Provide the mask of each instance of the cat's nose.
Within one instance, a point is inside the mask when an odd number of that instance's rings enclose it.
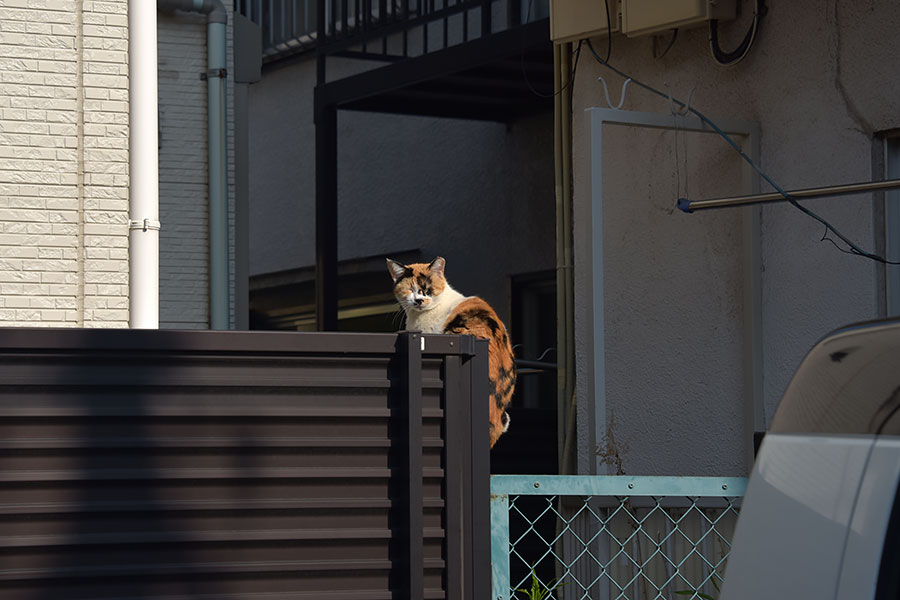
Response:
[[[419,306],[423,304],[424,299],[420,298],[416,298],[418,299],[415,299],[415,304]]]

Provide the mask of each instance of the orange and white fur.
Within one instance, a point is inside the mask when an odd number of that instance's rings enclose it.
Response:
[[[505,327],[491,306],[479,297],[464,296],[450,286],[444,274],[446,262],[442,257],[437,257],[430,263],[418,263],[406,265],[387,259],[387,265],[394,282],[394,294],[406,314],[406,330],[430,333],[469,334],[489,341],[489,377],[491,385],[490,403],[490,446],[494,446],[499,437],[508,429],[510,421],[507,409],[514,390],[516,375],[515,359],[510,339]]]

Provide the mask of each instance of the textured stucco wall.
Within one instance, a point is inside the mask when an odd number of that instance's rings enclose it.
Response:
[[[443,255],[448,260],[447,275],[452,285],[463,293],[484,296],[507,319],[508,275],[554,268],[555,262],[555,203],[553,194],[552,115],[547,114],[516,122],[509,128],[503,124],[348,112],[340,112],[339,117],[339,260],[381,255],[420,247],[425,257]],[[265,73],[261,82],[251,86],[251,275],[313,265],[314,259],[315,155],[312,92],[315,81],[314,60]],[[385,268],[385,290],[391,284]]]
[[[605,193],[638,181],[625,194],[638,212],[613,231],[604,228],[607,254],[606,363],[608,372],[606,418],[611,424],[623,472],[631,474],[744,474],[748,466],[740,455],[744,426],[738,404],[748,400],[725,394],[729,378],[741,373],[740,355],[735,352],[741,318],[728,298],[740,292],[738,265],[719,264],[730,256],[727,216],[673,213],[661,219],[658,211],[673,208],[678,192],[673,134],[623,136],[608,158],[619,170],[606,169]],[[634,77],[685,100],[693,87],[693,105],[711,117],[732,117],[760,123],[762,168],[786,189],[871,180],[876,162],[874,133],[900,127],[900,98],[896,94],[898,75],[890,66],[900,51],[900,39],[890,31],[900,18],[900,5],[887,0],[811,2],[769,2],[769,13],[748,59],[733,68],[718,67],[709,55],[706,29],[682,31],[670,52],[660,60],[652,58],[652,38],[613,38],[611,62]],[[797,363],[816,340],[836,326],[878,316],[878,271],[872,262],[842,253],[821,239],[824,227],[786,204],[762,207],[762,327],[765,414],[769,420]],[[606,105],[597,77],[603,74],[617,91],[622,81],[582,53],[575,87],[574,126],[576,204],[583,212],[590,201],[589,130],[584,108]],[[694,199],[740,193],[730,148],[711,136],[679,157],[681,187],[688,176],[688,195]],[[867,249],[876,246],[875,203],[871,195],[812,201],[807,204]],[[576,321],[579,382],[590,376],[590,281],[584,257],[586,229],[581,225],[581,257],[576,249]],[[594,472],[598,440],[593,437],[593,396],[579,386],[579,470]],[[640,296],[633,293],[648,268],[664,273],[707,272],[702,279],[666,276],[670,285],[646,289],[645,301],[622,305],[615,298]],[[631,86],[625,109],[669,113],[667,102]],[[689,252],[655,253],[650,245],[675,239]],[[735,45],[744,32],[740,23],[726,32],[726,44]],[[641,370],[621,356],[645,361]],[[698,321],[692,311],[700,308],[708,316]],[[676,336],[670,323],[684,323]],[[629,245],[635,235],[644,244]],[[594,42],[605,51],[605,39]],[[649,261],[655,255],[664,268]]]
[[[26,326],[124,327],[128,322],[128,123],[127,0],[99,2],[9,0],[0,4],[0,325]]]

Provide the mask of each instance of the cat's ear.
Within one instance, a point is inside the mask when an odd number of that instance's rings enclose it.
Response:
[[[440,276],[444,277],[445,262],[444,258],[439,256],[432,261],[429,266],[431,272]]]
[[[393,280],[395,283],[404,276],[407,271],[407,267],[397,262],[390,259],[386,259],[386,263]]]

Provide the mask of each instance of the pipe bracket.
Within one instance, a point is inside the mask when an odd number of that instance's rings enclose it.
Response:
[[[227,69],[222,68],[220,69],[210,69],[205,72],[200,74],[200,79],[205,81],[211,78],[216,78],[227,79]]]
[[[159,231],[161,229],[161,225],[160,221],[146,218],[142,220],[129,220],[129,230],[141,230],[145,232],[151,230]]]

